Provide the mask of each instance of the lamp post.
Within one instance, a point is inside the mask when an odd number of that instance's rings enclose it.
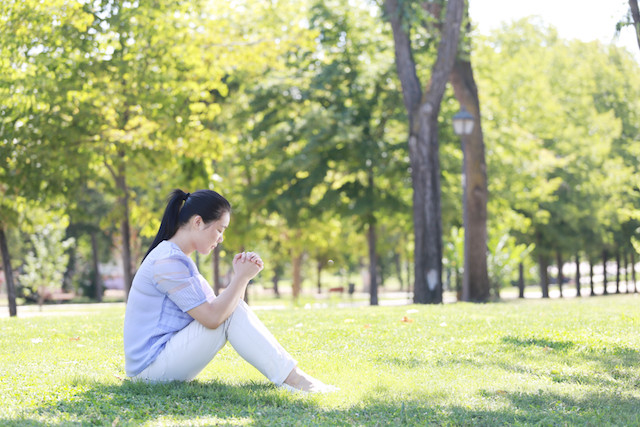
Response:
[[[463,137],[472,133],[474,127],[474,123],[475,119],[463,106],[462,109],[452,118],[454,131],[456,135]],[[464,143],[464,137],[463,139],[463,145]]]
[[[467,168],[467,152],[465,139],[473,132],[475,118],[463,107],[453,118],[452,121],[455,134],[461,137],[461,141],[463,154],[462,183],[463,187],[463,215],[464,237],[464,254],[463,269],[462,290],[461,301],[471,301],[470,276],[470,229],[469,216],[468,185],[469,176]]]

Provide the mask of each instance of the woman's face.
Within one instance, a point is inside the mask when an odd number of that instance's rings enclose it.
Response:
[[[201,223],[196,238],[196,250],[203,255],[209,254],[217,245],[223,241],[223,233],[228,226],[230,221],[230,216],[229,212],[224,212],[219,219],[208,223]]]

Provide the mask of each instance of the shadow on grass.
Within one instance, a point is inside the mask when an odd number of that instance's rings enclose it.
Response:
[[[552,349],[558,351],[565,351],[575,346],[574,342],[568,341],[551,340],[544,338],[521,338],[509,336],[504,336],[506,337],[502,337],[502,342],[508,344],[525,347],[531,346],[535,346],[548,349]]]
[[[210,421],[205,424],[242,424],[264,413],[272,412],[284,407],[293,408],[298,412],[308,409],[311,404],[300,397],[275,388],[269,384],[254,383],[242,385],[230,385],[218,382],[202,382],[155,384],[136,383],[126,380],[119,384],[108,384],[78,381],[74,385],[85,390],[68,399],[43,405],[37,409],[37,414],[48,420],[47,424],[76,424],[113,425],[124,424],[138,425],[144,423],[184,423],[199,418]],[[0,420],[0,425],[42,425],[38,421],[23,418],[19,420]]]
[[[544,338],[519,338],[510,336],[506,336],[501,338],[503,343],[519,347],[537,346],[545,350],[553,351],[565,354],[569,357],[594,362],[601,364],[603,368],[611,369],[621,367],[634,367],[640,365],[640,350],[620,345],[612,345],[601,347],[578,346],[574,342],[566,341],[551,340]]]
[[[523,339],[510,336],[502,337],[503,343],[519,347],[537,346],[550,353],[558,353],[564,360],[573,361],[578,364],[589,363],[596,363],[601,368],[593,372],[582,374],[578,373],[568,374],[557,372],[551,374],[551,380],[560,383],[564,382],[568,383],[587,384],[598,386],[610,386],[617,387],[622,386],[640,388],[640,374],[637,369],[640,364],[640,351],[636,349],[617,345],[599,348],[578,345],[570,341],[559,341],[542,338],[529,338]],[[515,364],[511,364],[503,362],[497,363],[503,369],[511,371],[530,373],[531,370]]]
[[[0,419],[0,425],[25,426],[46,425],[134,425],[145,424],[266,425],[499,425],[526,424],[559,425],[638,425],[640,421],[640,399],[611,392],[584,393],[579,397],[541,390],[537,393],[527,393],[481,390],[472,402],[450,402],[448,395],[423,393],[402,398],[385,389],[372,389],[368,397],[351,407],[340,407],[339,403],[328,404],[317,398],[289,394],[265,383],[230,385],[218,382],[201,382],[148,385],[126,381],[121,384],[81,383],[76,384],[87,389],[69,399],[43,405],[35,411],[37,415],[20,419]],[[339,400],[340,394],[350,391],[344,390],[335,395]]]

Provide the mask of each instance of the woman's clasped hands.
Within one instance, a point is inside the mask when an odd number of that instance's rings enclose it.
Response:
[[[243,252],[235,255],[233,261],[233,265],[234,271],[237,275],[249,280],[253,279],[263,268],[264,264],[260,256],[254,252]]]

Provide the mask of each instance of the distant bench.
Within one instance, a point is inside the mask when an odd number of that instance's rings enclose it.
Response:
[[[337,286],[339,287],[335,287],[329,288],[329,294],[333,293],[337,293],[342,294],[346,291],[344,286]],[[353,295],[353,294],[355,290],[355,286],[353,283],[349,283],[348,287],[348,291],[349,295]]]
[[[41,305],[46,302],[51,302],[60,303],[65,301],[69,301],[76,297],[75,292],[70,292],[52,291],[45,289],[39,293],[38,304]]]

